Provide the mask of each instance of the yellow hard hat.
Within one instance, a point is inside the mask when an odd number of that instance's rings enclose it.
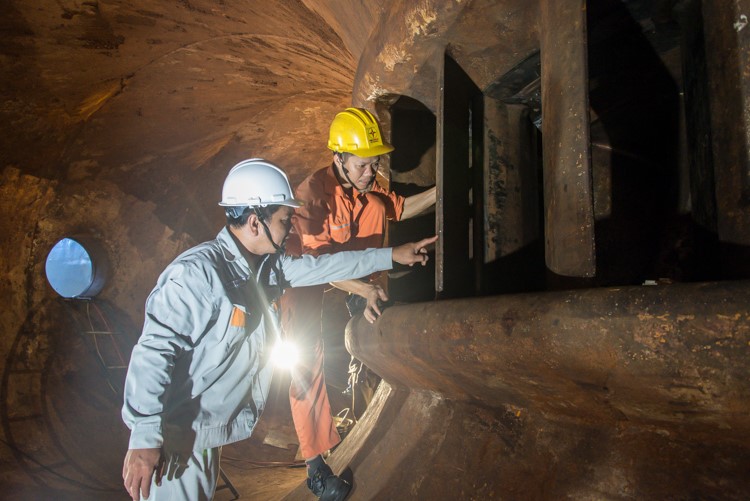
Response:
[[[383,140],[381,129],[373,114],[362,108],[348,108],[335,116],[330,128],[328,148],[338,153],[351,153],[360,157],[374,157],[393,151],[394,147]]]

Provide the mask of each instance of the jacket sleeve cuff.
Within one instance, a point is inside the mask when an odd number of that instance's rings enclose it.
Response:
[[[382,270],[389,270],[393,269],[392,248],[388,247],[388,248],[377,249],[383,256],[378,256],[382,261]]]
[[[131,432],[129,443],[129,449],[161,448],[163,444],[163,439],[160,427],[156,426],[150,427],[134,428]]]

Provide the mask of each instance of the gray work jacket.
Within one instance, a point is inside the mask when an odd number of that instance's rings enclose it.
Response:
[[[268,255],[258,269],[257,276],[253,274],[228,229],[224,228],[214,240],[198,245],[179,256],[164,270],[146,302],[145,320],[141,336],[132,353],[125,384],[123,419],[131,431],[129,449],[163,447],[166,451],[177,453],[220,446],[249,437],[265,405],[273,370],[268,358],[270,347],[279,334],[274,300],[283,287],[314,285],[366,276],[373,272],[392,269],[391,249],[370,249],[360,252],[343,252],[319,257],[305,256],[294,258],[283,255]]]

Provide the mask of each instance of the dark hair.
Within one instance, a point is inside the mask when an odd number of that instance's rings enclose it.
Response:
[[[333,152],[334,157],[338,157],[341,158],[342,163],[345,164],[349,157],[353,156],[353,153],[347,152]]]
[[[277,204],[275,205],[270,205],[262,207],[234,207],[229,208],[225,211],[226,215],[227,225],[234,228],[240,228],[246,224],[250,215],[254,213],[258,214],[262,219],[266,220],[270,219],[275,212],[282,206]],[[239,208],[243,210],[239,216],[234,216],[235,213],[239,212]]]

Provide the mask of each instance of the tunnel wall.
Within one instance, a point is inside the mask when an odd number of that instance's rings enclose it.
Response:
[[[0,212],[6,215],[2,223],[3,247],[3,277],[0,288],[6,306],[0,310],[0,381],[0,431],[3,443],[0,456],[5,465],[0,481],[13,495],[8,499],[47,499],[52,489],[85,491],[109,497],[121,494],[119,473],[122,457],[127,447],[127,433],[119,415],[124,369],[142,322],[145,299],[155,279],[173,255],[192,244],[191,238],[166,228],[153,213],[153,206],[121,192],[115,184],[83,182],[76,187],[25,174],[10,166],[1,172]],[[45,279],[45,257],[60,238],[84,234],[102,246],[109,271],[104,289],[93,299],[60,299]]]
[[[303,2],[219,2],[203,0],[155,4],[147,1],[12,1],[0,5],[3,21],[0,46],[4,78],[0,79],[0,175],[2,247],[0,292],[6,301],[0,311],[0,368],[3,375],[0,427],[0,485],[10,499],[86,498],[111,499],[126,495],[121,486],[121,467],[127,444],[127,430],[120,416],[122,398],[115,393],[124,376],[120,357],[127,359],[142,324],[145,299],[165,265],[192,244],[215,237],[225,221],[218,202],[224,177],[235,162],[260,155],[285,167],[294,185],[331,159],[325,143],[331,117],[349,103],[354,59],[333,28]],[[83,234],[101,243],[111,271],[106,286],[93,302],[62,302],[46,282],[44,272],[47,253],[61,237]],[[80,325],[73,320],[79,305],[99,305],[110,325]],[[120,353],[97,353],[95,329],[126,338]],[[375,7],[348,5],[350,15],[366,19]],[[107,333],[101,335],[99,349],[113,348]],[[76,432],[86,430],[89,442],[76,442]],[[332,5],[317,5],[321,13]],[[357,36],[368,36],[357,27]]]

